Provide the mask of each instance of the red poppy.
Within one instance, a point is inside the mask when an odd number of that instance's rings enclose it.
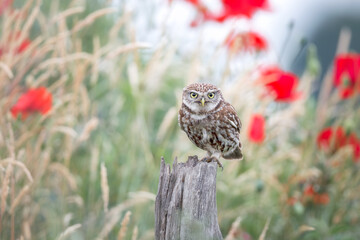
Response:
[[[267,0],[221,0],[222,5],[222,9],[220,13],[214,13],[209,10],[200,0],[184,0],[190,3],[196,7],[200,15],[200,16],[191,23],[192,26],[196,26],[203,20],[222,22],[229,18],[236,17],[244,17],[251,18],[256,11],[260,9],[268,9],[268,5]]]
[[[239,17],[243,16],[249,18],[251,18],[256,11],[260,9],[268,9],[268,5],[267,0],[222,0],[223,7],[223,11],[218,15],[211,15],[205,17],[210,20],[214,20],[220,22],[222,22],[227,19],[233,17]]]
[[[336,57],[335,62],[335,70],[334,85],[338,88],[341,99],[345,99],[351,97],[355,92],[356,87],[359,91],[360,85],[360,54],[341,54]]]
[[[231,32],[228,36],[225,41],[225,43],[229,49],[230,50],[236,52],[243,50],[254,50],[259,51],[268,49],[267,48],[267,43],[265,39],[260,35],[257,33],[250,31],[251,32],[239,33],[235,34],[234,32]]]
[[[20,97],[15,105],[11,108],[11,112],[14,118],[15,117],[16,118],[20,113],[22,117],[22,119],[26,119],[30,113],[31,114],[37,112],[41,113],[43,115],[50,111],[51,110],[52,102],[52,96],[50,92],[45,88],[43,87],[38,87],[40,88],[36,88],[30,89]]]
[[[198,13],[197,17],[193,20],[190,24],[191,27],[195,27],[199,25],[203,20],[208,18],[205,16],[210,16],[211,14],[208,9],[201,1],[202,0],[183,0],[191,4],[197,9]]]
[[[255,143],[261,143],[264,141],[265,137],[265,118],[260,114],[253,114],[253,116],[251,118],[248,130],[248,136],[250,140],[251,141]]]
[[[291,206],[295,205],[298,201],[299,203],[299,200],[298,199],[294,197],[289,197],[291,198],[288,198],[286,203]]]
[[[328,194],[326,193],[319,193],[314,189],[313,185],[307,185],[304,190],[303,192],[304,196],[303,200],[310,200],[315,204],[327,205],[330,200],[330,198]]]
[[[323,205],[325,205],[329,203],[330,199],[329,195],[326,193],[317,193],[316,195],[315,193],[313,200],[314,204]]]
[[[200,5],[200,0],[184,0],[192,4],[196,5]]]
[[[17,51],[17,53],[21,53],[25,51],[29,46],[31,43],[31,41],[27,38],[25,38],[21,43],[18,48]]]
[[[20,53],[24,52],[29,46],[31,43],[30,39],[26,38],[24,38],[22,42],[18,45],[15,51],[15,53],[19,54]],[[20,34],[21,33],[17,33],[14,38],[12,34],[10,34],[9,41],[15,41],[19,38]],[[4,53],[8,51],[6,48],[2,47],[0,47],[0,56]]]
[[[337,150],[338,149],[346,145],[347,143],[347,138],[345,132],[343,128],[339,126],[338,128],[330,127],[324,128],[318,135],[317,140],[317,144],[320,149],[329,150],[333,145],[333,149]]]
[[[352,134],[350,134],[349,139],[349,143],[352,147],[353,149],[353,161],[355,162],[359,162],[360,160],[360,139],[358,139],[356,135],[353,132]]]
[[[301,93],[296,91],[298,84],[298,77],[292,73],[283,71],[275,66],[271,66],[273,67],[268,67],[261,70],[260,82],[266,87],[270,94],[274,96],[275,101],[284,102],[291,102],[297,100],[301,95]]]
[[[307,185],[304,190],[304,194],[305,196],[309,196],[311,197],[315,195],[315,191],[312,185]]]
[[[6,9],[7,8],[12,5],[13,0],[1,0],[0,7],[0,15],[4,14],[3,13]]]

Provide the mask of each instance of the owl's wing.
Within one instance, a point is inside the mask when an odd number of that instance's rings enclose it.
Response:
[[[186,124],[182,121],[184,121],[184,118],[188,120],[189,116],[187,116],[183,109],[183,107],[181,107],[178,114],[178,125],[180,126],[181,130],[185,131],[184,124]]]
[[[223,117],[224,115],[224,121],[226,121],[229,128],[233,127],[234,130],[239,134],[240,134],[241,126],[242,125],[234,107],[229,104],[227,104],[224,108]],[[234,149],[232,151],[226,152],[221,155],[226,159],[242,159],[243,157],[242,150],[242,146],[241,142],[239,138],[241,136],[234,136],[234,133],[230,136],[238,138],[238,146]]]
[[[183,123],[182,125],[181,119],[183,115],[183,112],[181,107],[178,113],[178,124],[182,130],[184,130],[183,127]]]
[[[240,132],[242,125],[240,120],[236,112],[236,111],[232,105],[228,104],[227,105],[224,110],[225,110],[225,118],[240,134]]]

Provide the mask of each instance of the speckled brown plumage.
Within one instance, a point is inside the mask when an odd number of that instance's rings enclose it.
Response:
[[[240,138],[241,123],[236,113],[235,109],[228,103],[224,99],[220,90],[215,85],[200,83],[194,83],[183,89],[182,104],[178,117],[179,124],[181,128],[187,135],[192,142],[198,147],[208,152],[207,160],[216,160],[221,165],[218,158],[222,157],[226,159],[241,159],[242,157]],[[211,98],[208,96],[214,96]]]

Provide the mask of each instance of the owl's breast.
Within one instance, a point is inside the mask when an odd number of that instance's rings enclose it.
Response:
[[[230,148],[232,144],[228,140],[229,129],[223,126],[221,122],[221,115],[217,114],[206,114],[202,115],[192,114],[181,114],[179,117],[179,121],[182,129],[187,135],[192,142],[198,147],[207,151],[214,152],[218,151],[222,152]]]
[[[216,120],[211,117],[207,116],[201,119],[194,119],[192,122],[192,128],[191,130],[192,134],[191,134],[195,141],[196,138],[197,145],[202,148],[203,148],[211,143],[210,142],[214,141],[215,138],[216,140],[216,133],[217,127]]]

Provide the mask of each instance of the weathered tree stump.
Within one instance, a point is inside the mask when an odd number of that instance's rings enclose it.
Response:
[[[199,161],[197,156],[189,156],[187,163],[177,163],[176,158],[171,172],[170,165],[165,164],[163,157],[161,163],[159,182],[155,205],[155,235],[157,240],[187,240],[210,239],[217,240],[223,238],[219,228],[217,217],[216,194],[216,184],[217,162],[208,163]]]

